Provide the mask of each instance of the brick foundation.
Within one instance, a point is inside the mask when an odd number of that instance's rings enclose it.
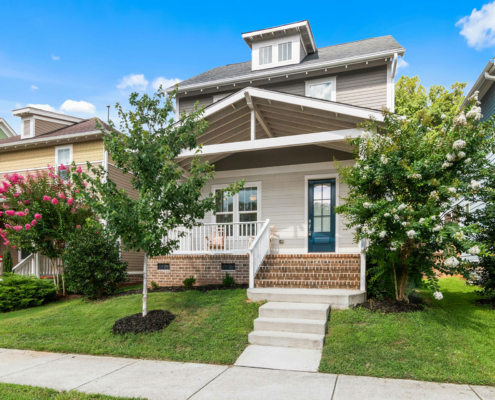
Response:
[[[296,254],[294,255],[268,255],[258,273],[255,282],[255,287],[269,287],[339,289],[360,289],[360,254]],[[182,281],[193,275],[196,279],[196,285],[220,284],[225,276],[226,272],[233,277],[238,284],[244,284],[249,283],[249,255],[173,255],[171,256],[157,257],[148,261],[148,287],[152,280],[162,286],[182,286]],[[235,263],[235,271],[222,271],[221,263]],[[165,263],[170,264],[170,270],[158,270],[158,263]]]
[[[135,284],[139,284],[143,282],[143,274],[130,274],[126,277],[128,277],[128,282]]]

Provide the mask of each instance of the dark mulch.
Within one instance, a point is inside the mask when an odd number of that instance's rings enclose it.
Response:
[[[182,286],[160,287],[154,290],[147,289],[149,293],[168,292],[177,292],[194,291],[207,292],[217,290],[227,290],[242,289],[246,289],[250,286],[247,284],[237,284],[231,287],[226,287],[219,285],[209,284],[211,285],[194,286],[190,288],[186,288]],[[138,290],[132,290],[126,291],[109,296],[107,297],[118,297],[137,294],[142,294],[142,290],[140,289]]]
[[[136,314],[122,318],[115,323],[112,329],[114,334],[136,333],[155,332],[163,329],[171,323],[175,319],[175,315],[168,311],[160,310],[152,310],[147,313],[146,317],[143,317],[141,312]]]
[[[356,306],[355,308],[364,308],[369,310],[373,312],[381,312],[386,314],[393,313],[405,313],[423,311],[425,310],[425,305],[422,299],[418,296],[413,294],[409,296],[409,303],[403,301],[401,302],[394,299],[387,299],[383,300],[369,299],[365,302]]]
[[[475,304],[481,306],[491,306],[494,310],[495,308],[495,296],[492,297],[480,299],[475,301]]]

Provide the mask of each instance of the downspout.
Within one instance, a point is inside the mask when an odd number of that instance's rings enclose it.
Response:
[[[484,76],[486,80],[488,80],[495,81],[495,76],[491,75],[487,72],[486,71]]]
[[[366,239],[362,238],[360,242],[361,263],[360,267],[360,290],[362,291],[366,291]]]

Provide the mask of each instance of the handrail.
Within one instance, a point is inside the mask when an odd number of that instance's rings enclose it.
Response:
[[[21,269],[32,262],[34,258],[34,254],[32,252],[31,254],[20,262],[12,269],[12,273],[19,273],[23,275],[28,275],[24,273],[22,273]]]
[[[270,230],[269,226],[270,220],[266,220],[266,221],[253,242],[249,247],[249,261],[250,265],[249,274],[249,287],[254,289],[254,284],[255,278],[266,256],[266,255],[270,253]]]
[[[269,225],[269,220],[266,220],[264,224],[259,233],[256,237],[255,239],[249,248],[250,251],[253,250],[256,245],[260,239],[260,238],[263,233],[267,228]]]

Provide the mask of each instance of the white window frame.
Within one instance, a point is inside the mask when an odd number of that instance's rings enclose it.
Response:
[[[271,45],[263,46],[259,47],[258,52],[258,65],[261,66],[265,66],[270,65],[274,63],[273,59],[274,55],[274,50],[273,48],[274,46],[270,44]],[[266,49],[267,49],[270,48],[271,50],[271,60],[268,62],[262,64],[261,61],[261,50]]]
[[[291,41],[286,41],[288,42],[284,42],[278,43],[277,47],[278,59],[278,63],[282,63],[290,61],[292,61],[293,53],[293,42]],[[290,58],[288,58],[285,60],[281,60],[280,57],[281,57],[280,46],[285,44],[290,45]]]
[[[311,97],[310,94],[310,87],[313,85],[318,84],[331,83],[331,101],[336,101],[336,80],[337,76],[332,76],[334,77],[329,77],[305,81],[305,93],[306,97]],[[323,99],[321,100],[325,100],[327,99]]]
[[[21,139],[35,138],[35,121],[34,117],[29,117],[31,118],[26,118],[21,120]],[[25,132],[25,121],[29,121],[30,125],[29,132]]]
[[[261,181],[257,182],[247,182],[244,184],[244,188],[252,187],[256,187],[258,195],[257,202],[257,221],[262,221],[262,194],[262,185]],[[245,213],[252,213],[250,212],[239,212],[239,195],[238,193],[234,195],[233,210],[233,222],[236,223],[240,222],[240,214]],[[218,190],[226,189],[230,184],[223,184],[221,185],[212,185],[211,188],[213,195]],[[211,222],[216,224],[216,216],[212,211],[211,218]]]
[[[58,154],[59,150],[68,149],[70,150],[69,154],[69,163],[68,165],[72,164],[73,160],[73,146],[72,144],[68,144],[66,145],[56,146],[55,149],[55,164],[57,171],[58,174],[59,170],[59,159]]]

